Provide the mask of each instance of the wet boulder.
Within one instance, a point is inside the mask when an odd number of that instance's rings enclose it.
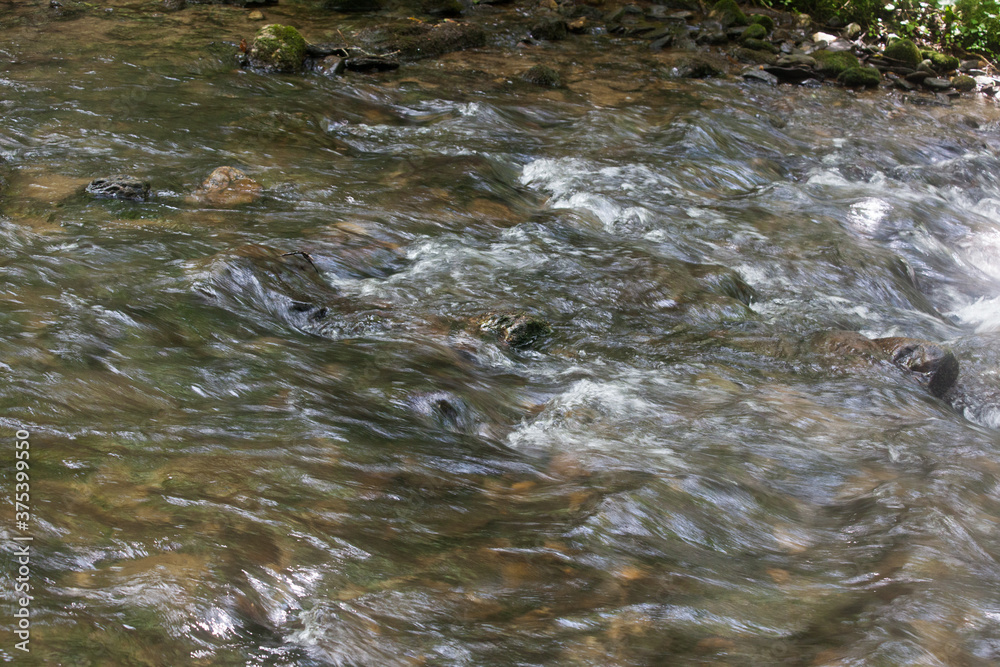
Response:
[[[269,24],[262,27],[257,33],[247,55],[247,64],[253,68],[267,71],[280,72],[297,72],[302,70],[306,57],[307,46],[305,40],[296,28],[279,24]]]
[[[118,174],[94,179],[85,188],[86,193],[96,198],[105,199],[113,199],[133,201],[145,201],[149,199],[150,193],[150,183],[129,175]]]
[[[496,337],[501,342],[512,348],[519,349],[527,349],[539,347],[552,332],[552,326],[543,319],[520,312],[493,312],[478,318],[473,322],[479,331]]]
[[[188,199],[193,202],[207,204],[211,206],[234,206],[252,203],[259,199],[262,191],[262,187],[240,170],[229,166],[224,166],[215,169],[202,184]]]
[[[954,354],[943,346],[927,341],[902,337],[877,338],[873,342],[889,357],[893,364],[910,372],[936,397],[944,397],[955,384],[959,375],[959,364]]]

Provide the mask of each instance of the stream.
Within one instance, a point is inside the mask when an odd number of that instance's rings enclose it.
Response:
[[[519,35],[499,29],[486,47],[419,61],[381,74],[267,74],[239,69],[236,46],[259,27],[239,8],[199,4],[173,14],[136,0],[50,8],[47,0],[6,5],[0,18],[0,152],[7,161],[0,215],[0,448],[5,502],[0,661],[29,665],[519,665],[988,666],[1000,662],[1000,109],[990,97],[966,96],[948,105],[927,94],[765,85],[736,78],[677,79],[657,56],[606,34],[518,48]],[[828,329],[938,341],[953,348],[974,398],[951,406],[891,364],[770,353],[760,341],[799,340]],[[378,19],[314,13],[292,2],[264,9],[268,22],[292,23],[317,44]],[[214,168],[238,167],[264,188],[260,200],[212,207],[188,198]],[[16,535],[31,535],[31,653],[14,647]],[[495,313],[530,314],[551,327],[536,344],[515,347],[481,329],[482,317]],[[15,432],[30,433],[30,529],[14,527]],[[93,199],[82,188],[108,174],[132,174],[153,186],[149,202]],[[538,62],[557,68],[567,84],[549,89],[520,82],[516,73]]]

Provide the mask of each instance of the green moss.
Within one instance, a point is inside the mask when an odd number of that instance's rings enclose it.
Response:
[[[957,57],[935,52],[930,52],[923,54],[925,59],[929,59],[934,70],[938,72],[949,72],[958,69],[961,63]]]
[[[742,43],[744,47],[752,50],[763,51],[771,53],[778,53],[779,49],[769,42],[764,40],[756,39],[744,39]]]
[[[726,26],[733,25],[747,25],[749,19],[742,11],[734,0],[718,0],[710,12],[709,17],[722,23]]]
[[[306,42],[299,32],[294,27],[277,24],[270,24],[262,27],[255,37],[249,53],[249,61],[251,66],[272,71],[293,72],[302,68],[306,55]]]
[[[961,92],[968,92],[974,90],[977,86],[976,80],[972,77],[967,75],[960,75],[952,79],[952,88]]]
[[[899,61],[915,69],[922,59],[920,51],[912,41],[907,39],[898,39],[890,42],[885,49],[883,53],[885,57]]]
[[[860,64],[856,56],[849,52],[845,51],[837,51],[819,50],[812,54],[813,58],[818,62],[818,71],[827,76],[836,77],[847,70],[855,68],[860,68]]]
[[[751,25],[762,25],[769,34],[772,30],[773,31],[775,24],[773,19],[769,16],[761,14],[756,14],[749,17],[749,21]]]
[[[751,39],[763,40],[767,35],[767,31],[765,27],[759,24],[752,24],[746,28],[742,35],[742,40]]]
[[[850,87],[877,87],[881,81],[881,76],[878,70],[873,67],[852,67],[841,72],[837,78],[838,83]]]
[[[750,49],[745,47],[737,47],[732,51],[732,56],[741,62],[750,64],[767,65],[774,65],[777,61],[777,56],[772,53],[759,50]]]

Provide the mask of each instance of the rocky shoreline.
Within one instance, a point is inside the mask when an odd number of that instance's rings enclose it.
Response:
[[[907,93],[922,92],[945,101],[974,91],[993,97],[1000,89],[1000,83],[990,63],[978,57],[961,58],[933,49],[922,49],[908,39],[895,39],[884,45],[870,40],[859,24],[832,27],[815,25],[809,17],[760,8],[742,8],[731,0],[720,0],[710,7],[682,0],[665,3],[599,4],[549,1],[537,4],[497,3],[424,2],[413,9],[424,18],[403,17],[407,6],[377,13],[380,23],[357,30],[338,30],[341,41],[309,43],[295,26],[269,23],[260,28],[253,39],[240,44],[240,65],[260,71],[289,73],[311,71],[333,77],[348,72],[375,73],[394,70],[406,63],[503,42],[516,36],[511,52],[552,42],[590,37],[612,38],[666,57],[670,76],[689,78],[734,76],[771,85],[787,84],[807,86],[829,83],[856,89],[869,88],[897,89]],[[546,87],[561,87],[562,81],[558,70],[540,63],[519,73],[522,81]],[[356,14],[379,11],[382,5],[343,1],[320,11],[323,19],[331,17],[329,9]],[[251,9],[248,18],[268,21],[260,9]],[[254,8],[265,3],[243,1],[236,4]]]

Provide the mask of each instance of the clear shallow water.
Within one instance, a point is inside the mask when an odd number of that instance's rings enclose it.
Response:
[[[234,69],[235,44],[255,28],[236,10],[203,6],[164,16],[124,5],[62,17],[26,6],[6,17],[2,149],[13,167],[0,230],[2,406],[11,462],[15,430],[31,430],[35,600],[30,657],[4,644],[0,657],[26,664],[654,665],[989,665],[1000,661],[1000,495],[995,391],[998,272],[997,109],[973,99],[949,108],[832,89],[769,89],[732,81],[677,82],[654,56],[578,41],[510,54],[496,47],[405,67],[396,74],[338,79],[263,76]],[[833,328],[952,341],[979,402],[953,410],[893,367],[773,354],[757,342]],[[529,311],[552,322],[554,335],[540,350],[516,352],[477,334],[471,318],[504,309]],[[230,209],[203,208],[185,200],[214,166],[241,167],[266,188],[260,202]],[[124,171],[151,180],[156,198],[140,205],[86,200],[78,191],[91,177]],[[545,92],[512,82],[515,72],[541,59],[561,67],[569,88]],[[297,22],[312,41],[333,39],[331,22],[308,23],[291,8],[268,11],[270,19]]]

